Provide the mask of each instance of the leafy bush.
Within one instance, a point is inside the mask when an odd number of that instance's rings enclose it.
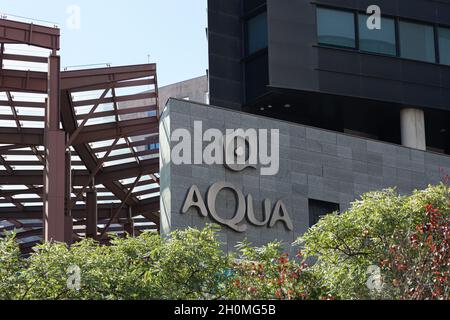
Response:
[[[450,239],[449,218],[448,211],[445,213],[430,205],[425,208],[426,214],[426,218],[424,222],[416,227],[415,231],[408,234],[403,234],[399,233],[394,235],[394,242],[397,243],[388,249],[387,259],[381,262],[381,266],[386,274],[385,279],[387,283],[383,289],[388,290],[391,297],[399,297],[402,299],[441,299],[439,300],[449,299],[450,295]]]
[[[70,247],[63,244],[49,243],[38,246],[30,257],[22,258],[13,234],[0,239],[0,300],[68,299],[120,300],[175,299],[407,299],[449,299],[450,243],[449,221],[450,217],[450,189],[445,183],[403,197],[392,190],[367,193],[343,214],[329,214],[297,241],[301,249],[295,258],[283,253],[284,247],[277,241],[257,249],[246,242],[239,244],[235,254],[225,254],[217,237],[218,227],[209,226],[202,230],[190,229],[174,232],[165,238],[153,233],[145,233],[135,238],[113,239],[110,246],[102,246],[92,240],[84,240]]]
[[[0,238],[0,300],[8,300],[21,298],[18,294],[20,292],[23,281],[23,276],[22,272],[24,265],[23,261],[20,257],[20,249],[18,244],[14,240],[14,234],[9,234],[1,240]]]
[[[19,248],[11,236],[0,241],[0,299],[90,299],[94,300],[147,299],[193,299],[206,298],[218,285],[218,280],[212,276],[228,264],[228,257],[222,253],[213,226],[200,231],[192,229],[177,231],[167,238],[161,238],[158,234],[146,233],[137,238],[113,239],[111,246],[101,246],[91,240],[84,240],[68,248],[65,244],[49,243],[37,247],[35,252],[27,259],[20,258]],[[68,283],[72,278],[71,267],[79,268],[81,281],[79,291]]]
[[[448,248],[450,236],[448,226],[450,218],[450,191],[448,186],[443,183],[436,186],[431,186],[425,190],[415,192],[409,196],[402,196],[391,190],[367,193],[360,201],[355,201],[350,209],[340,215],[336,213],[326,216],[314,227],[298,240],[298,244],[304,247],[304,255],[318,259],[311,270],[321,281],[321,286],[327,288],[328,294],[339,299],[372,299],[376,298],[393,299],[418,299],[449,298],[448,272],[450,260]],[[368,284],[370,267],[379,267],[381,287],[374,290]],[[440,285],[435,288],[436,280]]]
[[[150,265],[147,268],[144,282],[151,285],[156,289],[156,293],[155,297],[165,299],[214,299],[221,296],[223,293],[221,284],[223,280],[222,271],[226,269],[229,263],[229,259],[221,249],[221,244],[217,239],[216,235],[217,227],[209,226],[201,231],[194,229],[190,229],[183,231],[175,231],[167,239],[163,239],[160,246],[151,250],[149,258]]]
[[[283,248],[280,243],[272,243],[260,248],[254,248],[247,242],[240,244],[237,248],[240,254],[238,259],[234,260],[231,266],[232,275],[227,283],[228,287],[227,294],[227,298],[235,299],[254,300],[267,300],[271,299],[290,300],[325,299],[330,298],[321,291],[319,283],[312,273],[308,271],[308,267],[306,263],[301,261],[301,255],[300,251],[295,259],[291,259],[288,254],[283,253]]]

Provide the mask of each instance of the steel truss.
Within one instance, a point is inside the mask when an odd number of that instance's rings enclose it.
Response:
[[[60,34],[59,29],[0,19],[0,236],[6,231],[15,230],[25,252],[42,240],[70,243],[86,237],[91,237],[101,241],[107,241],[109,232],[134,235],[147,230],[159,230],[159,114],[156,65],[151,64],[67,71],[61,71],[59,52]],[[22,67],[29,66],[39,66],[42,70]],[[26,44],[24,51],[16,49]]]

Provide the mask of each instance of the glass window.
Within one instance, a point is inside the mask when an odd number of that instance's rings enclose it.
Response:
[[[440,61],[441,63],[446,65],[450,65],[450,29],[448,28],[439,28],[439,39],[440,57]]]
[[[247,50],[247,54],[252,54],[262,49],[267,48],[268,42],[267,19],[267,13],[265,12],[258,15],[248,20],[246,24],[246,28],[247,32],[246,39],[247,44],[246,46]]]
[[[264,53],[250,60],[245,62],[245,96],[247,103],[254,99],[263,95],[267,92],[267,86],[269,82],[268,66],[269,66],[268,58],[268,54]]]
[[[401,21],[399,26],[400,30],[400,37],[401,57],[430,62],[435,62],[436,59],[435,54],[435,47],[434,30],[432,26],[423,24]]]
[[[395,23],[394,19],[381,17],[381,29],[376,29],[372,30],[367,27],[367,21],[370,16],[363,14],[359,14],[359,24],[360,50],[364,51],[369,52],[392,55],[396,55],[396,38]]]
[[[309,199],[309,219],[310,227],[312,227],[317,224],[320,220],[320,219],[329,214],[340,211],[340,208],[339,204],[321,201]]]
[[[317,8],[318,43],[322,44],[354,48],[356,43],[355,38],[355,21],[353,13],[345,11],[322,8]]]

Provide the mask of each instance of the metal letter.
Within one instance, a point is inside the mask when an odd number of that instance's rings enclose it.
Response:
[[[259,221],[256,219],[253,204],[253,198],[250,194],[247,197],[247,216],[250,223],[256,226],[263,226],[267,225],[270,219],[271,210],[272,208],[272,204],[270,200],[269,199],[265,199],[263,205],[263,213],[264,221]]]
[[[193,185],[189,191],[184,204],[182,211],[183,214],[186,214],[189,210],[190,208],[195,207],[199,209],[199,213],[204,217],[208,217],[208,212],[205,203],[197,186]]]
[[[217,222],[228,227],[237,232],[245,232],[247,229],[247,225],[237,225],[245,219],[246,207],[245,199],[244,194],[233,185],[233,184],[225,182],[219,182],[210,187],[208,194],[207,201],[210,213],[212,218]],[[218,194],[224,189],[228,189],[232,190],[235,194],[237,203],[237,210],[234,217],[230,220],[226,219],[222,219],[217,213],[216,208],[216,202]]]
[[[269,226],[271,229],[275,226],[278,221],[283,221],[286,227],[289,231],[293,231],[293,225],[288,213],[287,209],[284,203],[281,200],[276,203],[272,216]]]

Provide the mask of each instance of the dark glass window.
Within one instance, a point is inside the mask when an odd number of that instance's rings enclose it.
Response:
[[[267,13],[265,12],[254,17],[249,19],[246,23],[246,49],[248,55],[252,54],[262,49],[267,48],[268,42],[267,17]]]
[[[354,14],[350,12],[323,8],[317,8],[318,43],[322,44],[354,48],[356,43],[355,38],[355,21]]]
[[[309,202],[309,217],[310,227],[311,227],[318,223],[321,218],[329,214],[340,211],[340,207],[339,204],[310,199]]]
[[[251,12],[251,11],[259,8],[266,4],[267,1],[265,0],[244,0],[244,11],[246,14]]]
[[[403,21],[400,21],[399,27],[400,29],[400,39],[401,57],[428,62],[436,62],[435,49],[434,28],[430,25],[421,24]]]
[[[367,27],[367,22],[368,16],[364,14],[359,14],[359,31],[360,43],[359,41],[360,50],[364,51],[369,52],[392,55],[396,55],[396,38],[395,23],[394,19],[381,17],[381,29],[377,29],[371,30]]]
[[[254,99],[262,95],[267,92],[267,84],[269,83],[268,64],[268,55],[269,54],[265,53],[254,57],[250,60],[246,61],[245,65],[245,69],[246,77],[245,75],[246,89],[246,101],[249,102]]]
[[[450,29],[448,28],[439,28],[439,41],[440,57],[440,61],[441,63],[446,65],[450,65]]]

